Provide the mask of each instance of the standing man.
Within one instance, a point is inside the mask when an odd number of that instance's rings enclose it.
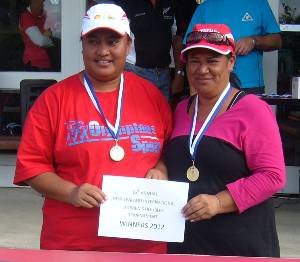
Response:
[[[187,79],[185,73],[185,65],[179,60],[181,50],[183,49],[183,44],[182,42],[187,29],[193,15],[197,7],[201,3],[205,0],[175,0],[175,13],[177,30],[176,35],[174,38],[173,45],[174,59],[176,67],[174,76],[171,87],[171,104],[173,108],[184,96],[189,94],[189,89]]]
[[[126,70],[131,71],[152,82],[162,91],[166,98],[169,98],[170,88],[170,73],[169,66],[171,61],[170,52],[173,37],[176,32],[176,26],[174,17],[174,8],[173,1],[169,0],[120,0],[114,2],[121,6],[127,15],[130,21],[130,26],[132,33],[131,37],[133,41],[131,50],[126,61]]]
[[[184,41],[185,42],[187,34],[192,31],[194,25],[206,23],[211,24],[213,23],[218,24],[222,23],[228,25],[231,29],[236,42],[236,51],[237,59],[234,71],[240,80],[242,89],[249,93],[253,93],[260,94],[265,92],[262,61],[264,51],[273,51],[281,48],[281,41],[280,30],[278,25],[267,0],[208,0],[199,5],[194,14],[188,28]]]

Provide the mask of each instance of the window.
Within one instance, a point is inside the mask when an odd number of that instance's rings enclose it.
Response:
[[[0,0],[0,71],[4,72],[11,71],[36,71],[61,72],[61,7],[60,0]]]

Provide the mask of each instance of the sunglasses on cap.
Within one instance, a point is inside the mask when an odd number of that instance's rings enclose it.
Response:
[[[186,42],[188,46],[189,45],[190,45],[198,43],[202,40],[204,39],[205,40],[209,43],[219,45],[224,45],[233,46],[232,44],[226,36],[220,33],[216,32],[206,32],[196,31],[192,31],[192,32],[188,34]]]

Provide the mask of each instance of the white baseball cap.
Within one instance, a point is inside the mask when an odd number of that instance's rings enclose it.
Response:
[[[83,18],[81,36],[83,36],[95,30],[100,29],[110,29],[120,34],[120,35],[124,35],[127,33],[130,37],[130,30],[129,21],[126,14],[120,6],[113,4],[98,4],[93,6],[88,10]]]

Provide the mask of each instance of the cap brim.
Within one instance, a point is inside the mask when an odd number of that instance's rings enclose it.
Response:
[[[123,36],[127,33],[130,37],[130,32],[126,32],[129,30],[127,30],[119,23],[112,23],[111,21],[108,23],[103,22],[99,23],[99,21],[95,22],[91,21],[86,21],[82,29],[81,36],[84,36],[96,30],[105,29],[111,30]]]
[[[180,59],[184,62],[186,62],[186,52],[192,49],[201,48],[203,48],[211,50],[221,54],[226,55],[230,53],[234,54],[233,48],[231,46],[225,45],[217,45],[209,43],[203,43],[201,44],[197,44],[191,45],[182,50],[181,53]]]

